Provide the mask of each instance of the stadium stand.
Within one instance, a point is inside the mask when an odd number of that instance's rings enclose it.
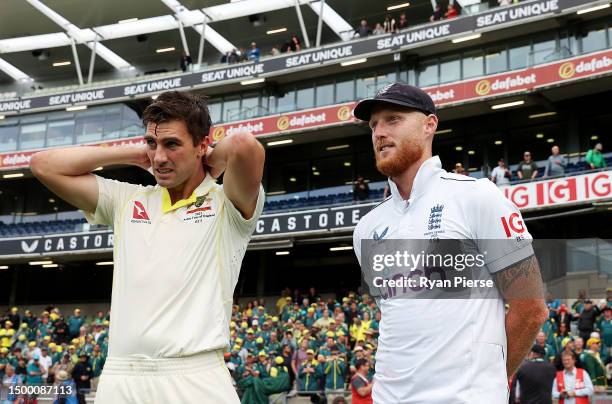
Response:
[[[224,358],[243,401],[252,404],[267,403],[268,396],[285,398],[297,395],[309,397],[350,396],[350,384],[357,360],[364,359],[369,365],[369,378],[374,374],[380,315],[375,302],[367,295],[350,292],[343,296],[320,296],[314,288],[304,291],[285,289],[281,295],[268,299],[243,300],[234,304],[230,326],[230,346]],[[87,394],[93,395],[107,355],[108,341],[109,314],[101,311],[86,316],[78,307],[70,314],[50,305],[41,314],[15,307],[7,310],[0,320],[0,379],[6,374],[6,364],[13,365],[17,374],[25,377],[28,360],[38,356],[44,369],[43,383],[55,384],[60,371],[74,372],[81,356],[87,358],[89,382],[77,387]],[[550,315],[537,342],[546,349],[546,359],[554,363],[569,342],[577,355],[585,361],[594,356],[596,363],[607,363],[612,353],[612,295],[596,304],[597,315],[590,325],[585,326],[585,319],[591,307],[583,296],[573,300],[570,305],[563,304],[557,299],[548,299]],[[579,345],[574,347],[574,340],[595,332],[602,343],[599,350],[595,352]],[[605,386],[612,381],[610,370],[594,367],[588,369],[596,386]],[[558,330],[564,318],[569,318],[568,329]]]
[[[267,200],[264,206],[264,213],[275,213],[324,207],[349,205],[356,203],[352,191],[336,193],[325,193],[325,189],[319,189],[317,193],[324,193],[316,196],[308,196],[301,193],[278,196],[271,200]],[[28,222],[18,223],[6,223],[0,219],[0,237],[10,237],[29,236],[49,234],[81,232],[87,230],[104,228],[100,226],[86,226],[86,220],[82,218],[36,221],[36,217],[28,217]],[[591,172],[585,162],[568,164],[565,175],[560,178]],[[360,202],[366,202],[383,200],[384,183],[376,183],[370,190],[369,199]],[[539,167],[537,180],[521,180],[513,172],[512,184],[518,184],[543,180],[544,167]],[[606,157],[607,165],[612,165],[612,154]],[[16,217],[2,217],[6,220],[17,219]],[[75,210],[74,215],[80,215]],[[545,179],[551,179],[556,177],[549,177]]]

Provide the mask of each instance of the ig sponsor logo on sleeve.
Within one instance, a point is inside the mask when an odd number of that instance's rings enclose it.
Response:
[[[502,215],[501,221],[505,234],[507,238],[511,238],[515,233],[516,239],[518,241],[524,240],[525,225],[518,212],[514,212],[507,217]]]

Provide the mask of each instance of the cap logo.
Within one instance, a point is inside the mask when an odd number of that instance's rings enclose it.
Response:
[[[376,93],[375,98],[379,97],[383,95],[389,91],[389,89],[396,83],[392,83],[385,86]]]

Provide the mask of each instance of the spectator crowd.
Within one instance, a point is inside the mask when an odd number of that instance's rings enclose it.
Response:
[[[261,51],[255,42],[251,42],[249,49],[242,48],[238,49],[235,48],[225,54],[221,58],[221,63],[233,64],[250,61],[259,62],[261,55]],[[271,56],[275,56],[286,53],[298,52],[302,50],[302,46],[301,41],[295,33],[291,33],[290,37],[281,46],[277,45],[272,47],[269,53]]]
[[[98,312],[95,318],[88,322],[77,307],[71,315],[66,316],[57,308],[49,307],[37,317],[31,310],[25,310],[22,315],[17,307],[13,307],[1,318],[0,341],[0,402],[36,403],[37,394],[29,394],[21,395],[15,394],[17,386],[31,386],[52,384],[64,387],[55,389],[66,394],[61,398],[68,404],[75,403],[85,403],[85,394],[91,389],[95,390],[107,355],[109,318],[102,312]]]
[[[374,28],[371,27],[366,19],[362,19],[359,25],[354,32],[354,37],[366,37],[370,35],[378,35],[390,33],[396,33],[409,27],[409,22],[405,13],[401,12],[397,21],[392,14],[386,14],[384,20],[375,24]],[[429,20],[431,22],[455,18],[459,16],[460,12],[456,4],[450,3],[447,6],[444,11],[441,4],[438,1]]]
[[[285,289],[272,310],[260,299],[233,305],[230,326],[230,344],[223,357],[243,402],[251,404],[267,403],[269,398],[277,394],[308,396],[314,402],[343,403],[350,394],[353,402],[370,404],[381,315],[375,302],[368,295],[351,292],[338,299],[320,297],[313,287],[306,293]],[[9,394],[11,386],[50,384],[70,386],[73,393],[66,403],[83,403],[87,392],[95,390],[107,356],[109,316],[100,311],[93,319],[86,319],[77,308],[67,317],[58,308],[50,307],[37,317],[29,309],[22,313],[14,306],[1,318],[0,343],[0,402],[22,399],[27,403],[35,402],[36,395],[18,396]],[[511,403],[548,401],[529,401],[539,386],[546,386],[546,397],[569,398],[576,393],[575,380],[580,380],[578,396],[603,392],[612,380],[612,288],[606,300],[596,305],[582,294],[570,307],[556,299],[548,298],[549,317],[543,326],[526,361],[510,379]],[[574,376],[571,384],[565,380]]]
[[[530,151],[524,151],[523,158],[517,165],[515,176],[507,166],[503,158],[498,159],[498,165],[492,170],[489,179],[499,186],[504,185],[508,185],[512,179],[525,180],[533,180],[537,178],[540,173],[540,168],[537,163],[533,160]],[[551,149],[551,154],[546,161],[542,175],[542,178],[563,176],[568,165],[567,157],[560,154],[560,150],[559,146],[555,145]],[[606,168],[606,162],[603,153],[603,147],[602,143],[597,143],[594,147],[587,152],[585,156],[586,169],[594,170],[599,169]]]
[[[570,306],[564,304],[558,299],[548,298],[546,302],[549,310],[549,316],[539,333],[528,357],[510,381],[511,390],[510,403],[552,403],[552,398],[570,400],[577,403],[588,402],[588,398],[598,393],[605,393],[608,386],[612,381],[612,288],[607,290],[608,298],[598,305],[581,293],[578,299]]]
[[[371,403],[371,392],[380,317],[380,313],[374,301],[366,295],[359,295],[352,292],[338,301],[332,298],[321,299],[313,287],[303,296],[297,291],[286,289],[276,303],[276,312],[269,313],[261,300],[255,300],[243,306],[234,305],[230,327],[231,347],[224,357],[238,389],[242,393],[242,403],[267,403],[269,395],[286,392],[290,395],[310,395],[311,401],[318,402],[325,398],[330,402],[343,402],[345,391],[351,390],[355,401],[361,399]]]

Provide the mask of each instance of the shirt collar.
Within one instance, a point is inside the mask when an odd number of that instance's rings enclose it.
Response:
[[[564,368],[564,373],[567,374],[575,375],[576,373],[576,368],[574,365],[574,369],[573,367],[572,371],[568,371],[565,369]]]
[[[441,162],[438,156],[433,156],[422,163],[418,170],[414,180],[409,199],[407,201],[410,203],[426,191],[430,185],[432,179],[442,171],[441,166]],[[389,186],[394,204],[401,206],[406,206],[404,199],[402,197],[396,184],[389,178]]]
[[[179,200],[172,205],[170,196],[168,190],[162,186],[162,211],[164,214],[180,208],[186,206],[188,206],[195,203],[198,196],[202,196],[209,192],[209,191],[212,186],[217,181],[207,172],[205,177],[198,187],[194,190],[189,198]]]

